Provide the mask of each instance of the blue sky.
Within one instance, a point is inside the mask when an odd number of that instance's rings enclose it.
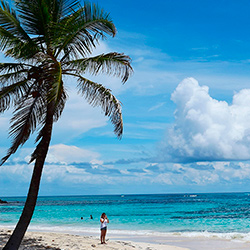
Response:
[[[104,117],[100,109],[91,107],[75,92],[75,81],[68,80],[67,87],[70,97],[60,121],[55,124],[51,146],[44,170],[40,191],[40,195],[152,193],[199,192],[216,192],[249,191],[250,187],[250,64],[250,35],[248,31],[250,24],[249,15],[250,1],[185,0],[131,1],[100,0],[95,2],[109,12],[118,30],[117,36],[101,42],[94,54],[113,51],[123,52],[131,56],[134,74],[124,86],[118,79],[105,76],[89,77],[112,89],[115,96],[123,103],[124,133],[122,140],[118,140],[113,133],[113,128],[108,119]],[[26,195],[33,166],[26,164],[34,147],[33,136],[7,163],[0,168],[0,196]],[[0,115],[0,152],[3,157],[10,143],[7,133],[11,113]],[[7,60],[1,55],[1,61]]]

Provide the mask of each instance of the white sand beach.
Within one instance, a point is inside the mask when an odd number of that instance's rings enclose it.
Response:
[[[174,235],[167,237],[162,237],[136,236],[126,237],[123,235],[110,235],[107,239],[107,245],[100,244],[99,236],[81,235],[76,235],[64,233],[48,232],[30,232],[29,230],[26,234],[21,246],[19,250],[41,250],[45,249],[58,250],[89,250],[93,249],[114,250],[187,250],[245,250],[250,249],[250,242],[244,242],[237,240],[230,240],[213,237],[208,238],[199,236],[195,237],[185,237],[178,235]],[[8,229],[0,229],[0,249],[2,249],[9,237],[12,231]]]
[[[180,247],[168,245],[162,243],[156,244],[136,242],[127,241],[119,240],[108,240],[106,245],[100,243],[99,237],[89,236],[84,236],[65,234],[61,233],[41,232],[27,232],[20,248],[20,250],[40,250],[44,249],[59,250],[88,250],[92,249],[115,250],[150,250],[190,250],[187,248]],[[5,244],[11,233],[11,230],[1,229],[0,232],[0,248],[2,249]]]

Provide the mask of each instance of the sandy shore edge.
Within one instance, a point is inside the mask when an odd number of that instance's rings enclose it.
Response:
[[[162,244],[156,244],[136,242],[131,241],[113,240],[108,240],[106,245],[101,245],[98,237],[90,236],[86,236],[74,235],[63,233],[39,232],[27,232],[21,245],[20,250],[40,250],[44,249],[57,250],[89,250],[93,249],[116,250],[151,250],[189,250],[188,248],[184,248]],[[0,249],[2,249],[9,237],[12,231],[5,229],[0,229]]]

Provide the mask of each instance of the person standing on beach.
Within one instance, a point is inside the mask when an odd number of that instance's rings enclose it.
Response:
[[[101,229],[100,227],[101,233],[101,238],[100,236],[101,242],[101,244],[106,244],[105,239],[106,234],[107,230],[107,224],[109,223],[109,219],[108,219],[106,214],[104,213],[103,212],[100,219],[101,225]]]

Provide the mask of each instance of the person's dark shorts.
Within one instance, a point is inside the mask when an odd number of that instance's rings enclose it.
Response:
[[[107,230],[107,227],[104,227],[99,230]]]

